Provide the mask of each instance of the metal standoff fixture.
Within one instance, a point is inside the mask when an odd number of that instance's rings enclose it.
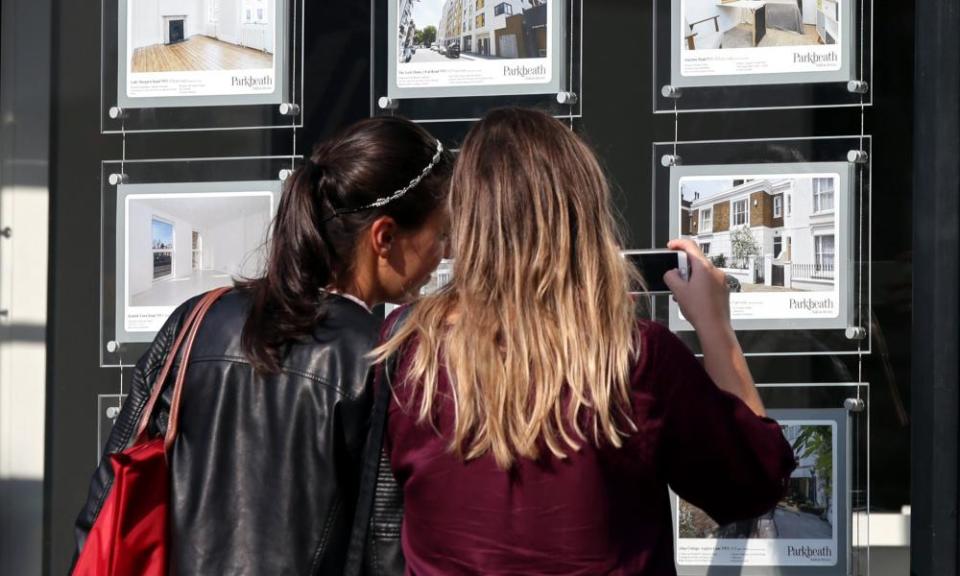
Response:
[[[681,158],[679,155],[671,154],[666,154],[661,157],[661,165],[667,168],[681,165]]]
[[[127,174],[121,173],[113,173],[108,176],[108,181],[110,185],[115,186],[128,183],[129,178]]]
[[[844,407],[847,411],[855,413],[859,413],[864,411],[865,407],[865,401],[860,398],[848,398],[844,400]]]
[[[282,115],[287,116],[298,116],[301,109],[299,105],[294,103],[281,103],[279,106],[279,111]]]
[[[557,93],[556,98],[557,102],[562,105],[567,105],[572,106],[577,104],[579,99],[577,94],[573,92],[565,91]]]
[[[115,420],[120,414],[121,408],[117,406],[110,406],[105,410],[105,414],[107,418],[111,420]]]
[[[283,169],[279,171],[278,175],[278,179],[281,181],[285,181],[293,174],[293,170],[291,169]]]
[[[666,98],[676,99],[682,97],[682,91],[680,88],[670,85],[664,85],[661,89],[661,95]]]
[[[116,340],[111,340],[106,343],[106,350],[110,353],[116,353],[119,349],[119,344]]]
[[[869,90],[869,85],[867,82],[860,80],[852,80],[847,83],[847,88],[849,92],[859,94],[866,94]]]
[[[862,340],[866,338],[867,334],[866,329],[860,326],[852,326],[846,328],[845,333],[846,338],[850,340]]]
[[[863,150],[850,150],[847,154],[847,158],[848,162],[856,164],[865,164],[869,159],[869,155],[867,151]]]
[[[123,118],[125,114],[124,110],[120,107],[116,106],[113,106],[108,109],[108,114],[111,119],[117,120]]]
[[[378,107],[383,110],[396,110],[399,106],[399,102],[396,100],[389,97],[383,96],[378,99]]]

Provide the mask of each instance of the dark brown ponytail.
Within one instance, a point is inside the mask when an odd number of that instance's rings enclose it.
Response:
[[[289,178],[273,224],[266,273],[260,278],[240,283],[238,287],[250,293],[251,306],[242,336],[242,345],[247,358],[259,373],[273,373],[279,370],[286,348],[292,343],[309,335],[324,316],[323,289],[345,279],[352,270],[358,238],[378,217],[390,215],[402,229],[416,229],[423,225],[428,216],[445,201],[453,158],[445,152],[429,175],[405,195],[381,207],[355,211],[404,187],[428,165],[436,153],[437,140],[416,124],[397,118],[375,118],[363,121],[317,146],[308,162]]]

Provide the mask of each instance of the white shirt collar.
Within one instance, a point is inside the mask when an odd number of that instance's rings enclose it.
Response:
[[[364,301],[357,297],[353,295],[346,293],[340,292],[334,289],[325,289],[326,292],[330,294],[335,294],[352,301],[364,308],[367,312],[372,314],[372,311],[368,305]]]

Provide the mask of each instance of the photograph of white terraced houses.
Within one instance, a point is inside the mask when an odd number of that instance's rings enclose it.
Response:
[[[554,75],[552,39],[555,11],[554,0],[398,0],[396,27],[396,84],[398,88],[433,87],[495,86],[551,82]]]
[[[728,283],[735,292],[833,292],[838,278],[839,269],[836,265],[838,228],[836,206],[839,176],[826,174],[813,176],[797,175],[746,177],[693,177],[681,179],[681,234],[694,240],[712,262],[728,276]]]

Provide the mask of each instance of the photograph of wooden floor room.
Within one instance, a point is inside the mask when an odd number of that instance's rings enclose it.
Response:
[[[132,73],[178,72],[187,71],[272,69],[274,53],[275,0],[129,0],[129,55]]]

